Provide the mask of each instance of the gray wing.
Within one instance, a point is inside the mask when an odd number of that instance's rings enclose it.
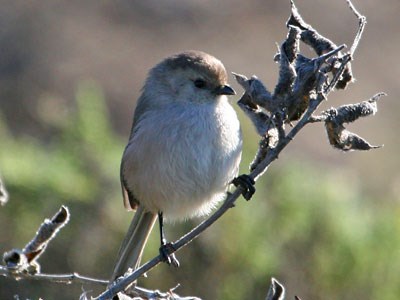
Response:
[[[124,160],[121,161],[120,172],[120,179],[122,192],[123,198],[124,207],[128,210],[134,210],[137,208],[138,204],[138,202],[133,195],[132,191],[129,190],[126,183],[123,172],[123,164]]]
[[[135,210],[139,204],[138,200],[134,196],[133,191],[128,188],[124,175],[123,168],[124,160],[122,157],[120,168],[120,179],[123,198],[124,205],[126,209],[131,210]],[[135,109],[130,135],[128,144],[125,148],[123,158],[126,150],[129,145],[130,145],[134,135],[137,129],[136,125],[140,119],[140,115],[141,116],[149,109],[150,105],[147,97],[142,94],[137,101],[137,105]]]

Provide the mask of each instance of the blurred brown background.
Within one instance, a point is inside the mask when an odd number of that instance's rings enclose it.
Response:
[[[52,215],[62,202],[71,208],[72,220],[41,259],[43,272],[75,272],[106,279],[118,247],[131,216],[124,212],[119,193],[118,170],[120,157],[130,129],[133,109],[148,69],[167,55],[187,49],[203,50],[221,59],[228,70],[248,75],[256,74],[272,90],[277,79],[278,69],[272,58],[286,34],[285,24],[290,12],[290,1],[198,1],[126,1],[65,1],[2,1],[0,5],[0,171],[11,195],[9,204],[0,208],[0,252],[24,245],[31,237],[43,218]],[[400,161],[398,153],[400,139],[397,133],[399,124],[400,68],[398,63],[400,2],[396,0],[376,1],[354,1],[354,5],[367,17],[368,24],[352,65],[356,81],[345,91],[334,92],[321,109],[364,100],[382,90],[389,95],[380,101],[378,115],[358,122],[348,128],[375,144],[385,144],[384,148],[368,152],[341,153],[330,148],[321,124],[310,125],[291,143],[258,186],[260,192],[251,203],[242,203],[219,224],[179,254],[183,263],[178,271],[163,266],[150,274],[149,288],[167,289],[181,282],[180,293],[196,295],[205,299],[260,299],[265,296],[271,275],[277,277],[288,289],[289,298],[295,293],[305,299],[377,299],[374,293],[379,293],[381,299],[399,299],[400,236]],[[359,24],[344,0],[329,1],[297,0],[296,4],[304,19],[336,43],[350,45]],[[0,277],[0,299],[11,299],[16,293],[23,299],[77,299],[82,287],[78,285],[65,286],[47,283],[15,281]],[[248,120],[239,112],[245,132],[244,173],[256,149],[258,140]],[[317,205],[332,219],[326,234],[323,223],[309,224],[314,215],[308,213]],[[190,227],[189,223],[170,226],[172,238]],[[255,225],[247,230],[237,230],[241,223]],[[305,213],[298,219],[308,226],[295,225],[299,211]],[[231,78],[231,84],[240,94],[242,90]],[[302,50],[309,55],[313,53],[302,44]],[[95,99],[104,99],[105,107],[97,103]],[[289,230],[276,234],[282,226]],[[281,207],[282,203],[292,203],[290,207]]]

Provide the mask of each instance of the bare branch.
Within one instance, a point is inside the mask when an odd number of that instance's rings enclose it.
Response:
[[[105,287],[108,283],[108,280],[97,279],[81,275],[77,273],[63,274],[48,274],[42,273],[30,274],[26,272],[22,272],[16,273],[5,267],[0,266],[0,276],[3,276],[19,280],[23,279],[25,280],[46,281],[50,282],[66,284],[77,283],[85,283],[105,285]]]
[[[118,300],[133,300],[146,299],[169,300],[201,300],[200,298],[191,296],[181,296],[177,295],[174,291],[180,286],[178,285],[177,287],[173,288],[166,292],[162,292],[157,290],[151,290],[135,286],[132,290],[129,291],[129,296],[123,293],[118,293]],[[81,298],[86,295],[81,295],[80,300],[88,300],[88,298]]]
[[[352,3],[351,0],[346,0],[350,8],[358,19],[359,23],[359,27],[356,35],[352,45],[350,49],[350,55],[353,56],[356,49],[361,39],[364,28],[367,22],[366,21],[366,17],[360,14]]]

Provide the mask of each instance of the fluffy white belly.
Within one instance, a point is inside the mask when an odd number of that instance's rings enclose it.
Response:
[[[138,201],[148,210],[154,212],[162,211],[168,219],[180,219],[207,214],[219,201],[223,199],[229,182],[237,175],[241,154],[242,142],[239,122],[235,112],[226,99],[221,100],[211,104],[177,104],[161,110],[148,111],[135,125],[135,132],[124,153],[122,169],[127,187]]]

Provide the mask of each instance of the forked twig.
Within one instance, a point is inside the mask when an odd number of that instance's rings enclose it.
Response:
[[[362,36],[364,29],[365,26],[367,22],[365,16],[361,15],[350,0],[346,0],[350,8],[358,19],[359,21],[359,27],[352,45],[349,52],[351,56],[353,56],[355,51],[357,48]]]

